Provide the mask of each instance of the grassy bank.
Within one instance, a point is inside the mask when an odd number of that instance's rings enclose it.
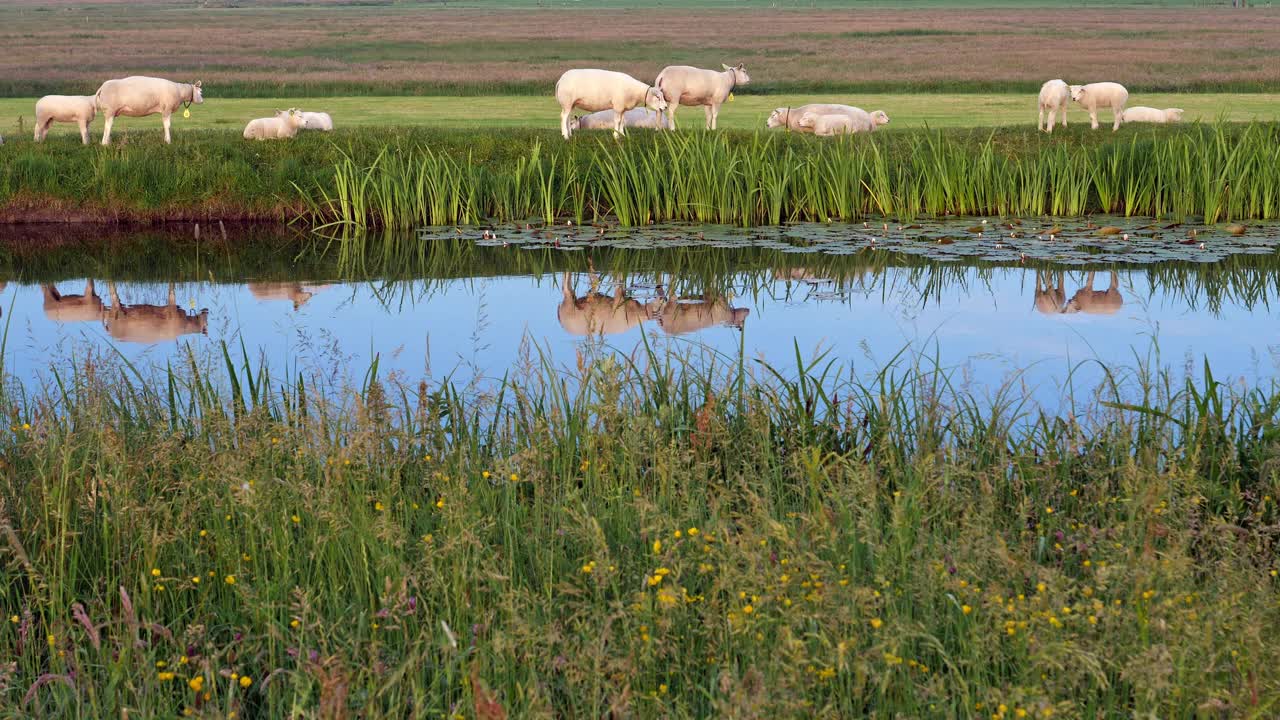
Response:
[[[185,131],[171,147],[160,144],[154,133],[107,148],[82,146],[70,141],[0,145],[0,219],[292,219],[309,210],[321,219],[400,226],[553,216],[587,220],[609,216],[627,225],[671,218],[739,224],[805,219],[848,219],[871,213],[906,217],[922,213],[1068,215],[1108,211],[1165,216],[1205,215],[1209,220],[1276,217],[1280,207],[1275,124],[1122,128],[1121,133],[1093,132],[1077,125],[1048,137],[1028,127],[991,130],[891,131],[840,141],[776,132],[658,135],[635,133],[622,144],[586,132],[565,144],[555,132],[531,130],[460,131],[419,128],[365,129],[306,135],[285,143],[245,143],[236,132]]]
[[[533,362],[493,396],[369,380],[347,391],[264,374],[234,355],[213,375],[199,362],[145,382],[123,367],[66,368],[49,394],[6,386],[0,472],[0,717],[52,716],[341,717],[864,717],[1267,717],[1280,708],[1280,649],[1270,636],[1280,619],[1277,388],[1235,391],[1211,379],[1124,376],[1130,408],[1079,405],[1074,418],[1036,417],[1010,393],[990,408],[929,367],[899,366],[862,385],[819,360],[772,372],[733,357],[712,368],[662,356],[632,366],[588,355],[569,379]]]

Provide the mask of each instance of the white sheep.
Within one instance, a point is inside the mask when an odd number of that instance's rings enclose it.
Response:
[[[851,134],[861,132],[873,132],[876,128],[889,122],[887,114],[880,110],[867,113],[867,118],[857,117],[846,113],[836,114],[821,114],[808,112],[801,116],[799,123],[800,127],[811,130],[817,136],[830,136],[840,134]]]
[[[83,145],[90,143],[88,127],[96,116],[97,110],[94,96],[72,96],[50,95],[38,99],[35,108],[35,121],[34,142],[41,142],[47,137],[48,131],[53,122],[76,123],[79,127]]]
[[[244,139],[255,139],[260,140],[271,139],[294,138],[304,122],[303,113],[299,110],[294,108],[286,111],[278,111],[275,117],[252,119],[246,126],[243,133]]]
[[[1052,133],[1055,123],[1055,117],[1060,115],[1062,127],[1067,127],[1067,110],[1071,97],[1070,87],[1061,79],[1053,79],[1044,83],[1039,91],[1038,104],[1039,113],[1037,129]],[[1048,118],[1047,131],[1045,125],[1045,115],[1047,111]]]
[[[624,127],[657,130],[667,130],[674,129],[674,125],[668,116],[647,108],[635,108],[624,113],[623,120]],[[570,132],[576,132],[580,130],[600,130],[613,129],[616,124],[616,114],[612,109],[598,112],[570,119]]]
[[[1122,85],[1112,82],[1100,82],[1083,85],[1075,85],[1069,86],[1072,100],[1078,103],[1089,112],[1092,129],[1098,129],[1099,125],[1097,115],[1100,109],[1109,107],[1113,113],[1113,131],[1118,130],[1123,121],[1124,110],[1128,99],[1128,92]]]
[[[593,112],[611,109],[616,113],[614,131],[615,136],[625,135],[624,115],[627,110],[642,106],[661,112],[667,108],[667,103],[661,90],[646,84],[624,73],[595,69],[573,69],[562,74],[556,85],[555,96],[561,108],[561,131],[565,140],[570,137],[569,117],[574,109],[578,108]]]
[[[321,112],[302,112],[303,120],[302,129],[311,130],[332,131],[334,126],[331,116],[327,113]]]
[[[99,88],[95,96],[96,107],[104,113],[105,125],[102,144],[108,146],[114,118],[118,116],[142,117],[158,113],[162,115],[165,143],[171,143],[170,127],[172,114],[177,108],[203,103],[201,81],[192,84],[178,83],[163,79],[141,76],[132,76],[127,78],[108,80]]]
[[[872,123],[869,113],[859,108],[841,104],[807,104],[802,106],[776,108],[770,115],[766,122],[766,128],[786,127],[792,131],[801,132],[813,132],[813,128],[801,126],[800,121],[804,114],[811,113],[818,115],[836,115],[841,114],[849,116],[862,127]]]
[[[1161,124],[1181,122],[1184,110],[1180,108],[1157,109],[1143,106],[1136,106],[1124,110],[1122,114],[1124,123],[1136,122],[1157,123]]]
[[[735,87],[749,83],[750,79],[743,66],[740,62],[736,67],[722,64],[723,72],[686,66],[668,66],[661,71],[655,81],[655,86],[661,89],[668,104],[667,113],[674,129],[676,112],[681,104],[704,106],[707,129],[716,130],[719,108],[731,95]]]

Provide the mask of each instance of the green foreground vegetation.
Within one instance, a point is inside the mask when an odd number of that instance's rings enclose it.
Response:
[[[168,147],[153,135],[106,148],[84,147],[67,139],[44,144],[14,143],[0,147],[0,219],[296,219],[304,215],[319,222],[400,227],[536,218],[615,221],[627,226],[665,220],[748,224],[855,219],[869,214],[906,218],[924,214],[1077,215],[1098,212],[1177,217],[1202,216],[1208,221],[1276,218],[1280,213],[1280,125],[1230,124],[1123,128],[1118,134],[1074,126],[1049,136],[1029,127],[979,130],[889,131],[853,138],[819,138],[780,131],[655,133],[635,132],[623,142],[585,132],[566,144],[556,132],[531,130],[464,131],[411,128],[355,130],[307,134],[288,142],[244,142],[236,132],[185,131]]]
[[[1,401],[9,422],[0,447],[0,717],[320,717],[723,717],[1180,718],[1271,717],[1280,709],[1280,586],[1276,528],[1280,522],[1280,389],[1235,390],[1204,374],[1184,383],[1165,375],[1121,374],[1067,417],[1042,416],[1021,404],[1015,383],[991,401],[966,395],[956,376],[922,361],[901,360],[865,383],[819,358],[772,370],[737,357],[697,363],[657,354],[635,360],[587,354],[569,376],[534,359],[486,397],[453,386],[402,386],[371,371],[359,388],[333,388],[268,374],[233,350],[219,372],[197,360],[147,379],[111,362],[58,368],[48,391],[6,385]]]

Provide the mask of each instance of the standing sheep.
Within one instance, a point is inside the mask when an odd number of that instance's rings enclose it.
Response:
[[[50,95],[38,100],[35,107],[35,118],[34,141],[41,142],[46,138],[49,129],[53,122],[76,123],[79,128],[83,144],[90,144],[88,126],[96,116],[97,110],[94,96],[72,96]]]
[[[171,143],[170,125],[172,115],[178,108],[203,103],[201,81],[197,81],[193,84],[177,83],[164,79],[141,76],[132,76],[127,78],[108,80],[100,87],[95,96],[96,107],[104,113],[105,123],[102,145],[109,145],[112,126],[116,116],[142,117],[158,113],[162,115],[165,144]]]
[[[799,119],[799,126],[814,133],[818,136],[830,136],[840,134],[851,134],[861,132],[873,132],[877,127],[888,124],[889,120],[887,114],[879,110],[868,113],[866,119],[847,114],[822,114],[807,112]]]
[[[1137,106],[1123,110],[1122,116],[1124,123],[1139,122],[1156,123],[1160,124],[1181,122],[1184,110],[1180,108],[1168,108],[1163,110],[1147,107]]]
[[[722,64],[723,72],[686,66],[669,66],[663,69],[655,80],[655,84],[662,92],[668,103],[667,113],[674,129],[676,112],[681,104],[704,106],[707,129],[716,130],[719,108],[731,95],[735,86],[748,84],[751,80],[740,62],[736,67]]]
[[[645,108],[635,108],[624,113],[623,123],[625,127],[658,130],[672,130],[674,126],[670,118],[662,113]],[[570,129],[572,133],[581,130],[597,130],[614,129],[616,122],[616,113],[612,110],[606,110],[570,119]]]
[[[328,113],[320,112],[302,112],[303,120],[302,129],[311,130],[319,130],[327,132],[332,131],[334,127],[332,119]]]
[[[294,138],[304,122],[303,113],[294,107],[286,111],[278,111],[275,117],[253,119],[247,124],[242,135],[246,139],[254,139],[258,140]]]
[[[800,120],[807,113],[812,113],[816,115],[848,115],[857,123],[861,125],[869,125],[872,121],[869,113],[859,108],[841,104],[807,104],[801,106],[776,108],[770,115],[766,122],[766,128],[785,127],[792,131],[801,132],[813,132],[813,127],[801,127]]]
[[[1112,82],[1101,82],[1082,85],[1070,85],[1071,98],[1089,112],[1092,129],[1098,129],[1099,125],[1097,115],[1100,109],[1109,107],[1113,113],[1113,131],[1117,131],[1122,123],[1125,108],[1128,98],[1128,92],[1122,85]]]
[[[1039,113],[1037,130],[1045,130],[1045,113],[1048,112],[1047,132],[1052,133],[1055,123],[1055,117],[1060,115],[1062,127],[1067,128],[1067,108],[1071,99],[1070,87],[1062,79],[1053,79],[1044,83],[1039,91],[1038,105]]]
[[[616,113],[614,131],[615,136],[625,135],[624,115],[627,110],[642,106],[661,112],[667,108],[667,103],[661,90],[646,84],[624,73],[595,69],[574,69],[565,72],[556,83],[555,96],[561,108],[561,132],[566,141],[570,136],[569,118],[575,107],[594,112],[611,109]]]

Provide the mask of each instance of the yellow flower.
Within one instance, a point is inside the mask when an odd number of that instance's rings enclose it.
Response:
[[[229,585],[233,585],[236,583],[236,579],[234,575],[228,575],[224,578],[224,582]]]
[[[15,614],[10,617],[10,622],[15,624],[19,622],[20,620],[19,616]]]
[[[248,688],[252,684],[252,680],[249,676],[245,675],[240,677],[239,684],[241,688]]]
[[[194,584],[199,584],[200,582],[200,577],[198,576],[192,576],[191,581]]]
[[[490,478],[490,474],[487,470],[482,472],[482,477],[486,480]]]
[[[1097,617],[1091,614],[1088,618],[1088,623],[1096,625],[1098,621]]]
[[[1027,715],[1027,711],[1021,708],[1016,708],[1015,713],[1016,717],[1021,718],[1025,718]]]
[[[208,531],[204,529],[200,530],[199,535],[201,537],[207,537],[208,533]]]
[[[192,716],[195,713],[191,707],[184,707],[182,712],[183,716],[188,717]]]
[[[870,624],[873,629],[878,629],[883,626],[883,621],[879,618],[873,618],[870,620]]]
[[[444,499],[442,498],[441,498],[436,501],[435,505],[438,509],[442,509],[444,507],[445,503]]]
[[[55,645],[56,641],[56,636],[52,634],[47,636],[47,643],[51,646]]]
[[[154,567],[151,571],[151,575],[155,577],[160,577],[161,573],[160,569]]]
[[[167,672],[160,672],[157,676],[160,681],[172,681],[175,677],[175,673],[165,671]]]
[[[384,505],[379,501],[375,501],[374,507],[375,511],[380,512],[384,511]]]
[[[160,660],[155,662],[155,667],[159,668],[163,668],[167,666],[167,665],[166,661]]]
[[[188,681],[188,685],[191,690],[195,692],[201,692],[203,688],[204,680],[203,676],[197,676],[192,678]]]
[[[241,558],[242,562],[249,562],[252,558],[247,554],[242,553]]]
[[[430,462],[432,459],[432,455],[427,453],[424,457],[425,461]]]
[[[656,539],[653,543],[652,548],[653,552],[656,554],[660,553],[662,549],[662,543],[660,539]]]
[[[426,534],[421,537],[421,541],[426,544],[430,544],[433,540],[433,534]]]
[[[296,629],[300,626],[300,621],[296,619],[292,619],[290,623],[290,627]]]
[[[687,531],[688,535],[692,537],[698,535],[700,531],[697,527],[690,527]]]
[[[755,611],[752,605],[749,604],[745,606],[744,605],[743,610],[744,614],[751,614]]]
[[[1046,586],[1042,581],[1036,585],[1037,592],[1044,593],[1046,590]]]
[[[585,574],[591,574],[594,570],[595,564],[594,560],[585,564],[581,568],[581,572]]]
[[[1045,512],[1048,514],[1052,514],[1054,511],[1053,507],[1049,506],[1045,508]]]
[[[292,514],[290,520],[291,518],[292,523],[296,524],[300,523],[300,517],[296,514]]]
[[[179,660],[179,664],[184,665],[188,664],[189,660],[188,656],[184,655],[182,656],[181,656]]]
[[[674,538],[679,539],[682,537],[682,531],[678,529],[676,530],[675,530],[673,534]]]
[[[963,614],[967,615],[971,613],[973,609],[969,605],[965,604],[961,608]]]
[[[510,478],[509,476],[510,481],[514,483],[519,481],[519,477],[517,473],[511,473]]]

